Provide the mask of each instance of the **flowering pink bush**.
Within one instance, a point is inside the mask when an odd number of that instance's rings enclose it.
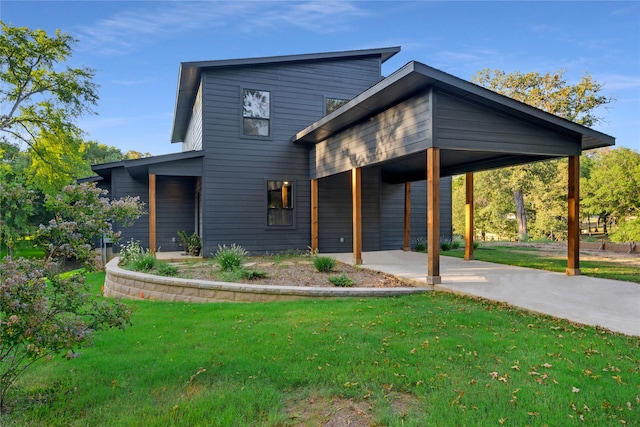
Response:
[[[74,349],[92,344],[93,333],[99,330],[113,327],[124,328],[130,321],[131,312],[127,306],[119,302],[109,302],[90,297],[88,287],[85,283],[85,276],[79,273],[64,277],[57,273],[57,266],[40,261],[21,259],[15,260],[7,259],[0,263],[0,409],[4,405],[7,391],[17,378],[36,361],[65,352],[68,359],[76,356]]]
[[[55,212],[55,217],[46,224],[41,224],[37,230],[36,243],[42,247],[50,260],[58,260],[73,257],[84,262],[86,267],[95,266],[99,259],[93,250],[94,244],[104,237],[116,241],[121,233],[113,230],[113,223],[118,222],[127,226],[144,214],[143,206],[138,197],[127,197],[111,201],[107,196],[107,190],[97,188],[94,183],[83,183],[64,187],[60,194],[54,197],[47,195],[45,204],[49,211]]]

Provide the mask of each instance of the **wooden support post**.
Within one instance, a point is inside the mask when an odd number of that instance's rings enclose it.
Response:
[[[362,222],[361,199],[361,168],[352,168],[352,201],[353,221],[352,219],[353,227],[353,245],[354,265],[358,265],[362,264]]]
[[[464,259],[468,261],[474,259],[473,251],[474,249],[474,193],[473,195],[474,185],[473,181],[474,177],[473,173],[466,173],[465,177],[466,193],[465,216],[465,252]]]
[[[156,174],[149,174],[149,251],[155,254],[156,250]]]
[[[318,186],[318,179],[312,179],[311,182],[311,248],[312,252],[318,251]]]
[[[566,273],[569,275],[580,275],[579,255],[580,237],[579,206],[580,159],[580,156],[569,156],[568,185],[568,263]]]
[[[427,214],[428,218],[427,225],[427,245],[428,257],[427,284],[432,285],[441,283],[439,258],[440,248],[440,149],[435,147],[427,148],[427,166]]]
[[[404,200],[404,238],[403,251],[411,251],[410,240],[411,214],[411,183],[406,181],[405,185]]]

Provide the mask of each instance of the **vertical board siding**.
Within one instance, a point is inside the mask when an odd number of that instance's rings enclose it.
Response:
[[[202,150],[202,117],[203,113],[202,94],[202,85],[200,85],[195,99],[185,137],[185,140],[182,145],[182,152]]]
[[[361,167],[371,165],[405,155],[425,150],[430,143],[431,127],[431,117],[429,109],[429,93],[425,92],[374,116],[363,123],[354,126],[317,144],[312,150],[313,178],[319,178],[348,170],[354,167]]]
[[[449,149],[477,150],[481,147],[483,151],[513,153],[572,155],[579,155],[581,147],[580,136],[571,137],[554,132],[549,129],[526,122],[468,101],[462,100],[439,90],[437,94],[437,107],[435,112],[435,118],[437,139],[435,143],[438,147]]]
[[[206,160],[203,166],[203,249],[205,256],[215,252],[218,245],[236,243],[253,253],[259,253],[297,249],[306,250],[311,244],[309,154],[307,148],[292,144],[290,140],[294,134],[324,116],[326,96],[350,99],[380,81],[380,59],[370,57],[289,63],[270,64],[203,70],[202,91],[203,118],[203,148]],[[270,134],[269,138],[246,138],[242,136],[242,89],[269,90],[271,107]],[[294,203],[296,226],[292,228],[266,227],[266,180],[285,180],[294,182]],[[349,201],[347,213],[351,213]]]

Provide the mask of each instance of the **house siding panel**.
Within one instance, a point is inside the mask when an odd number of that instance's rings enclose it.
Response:
[[[522,121],[482,106],[458,98],[443,92],[436,92],[437,106],[435,113],[436,132],[437,138],[434,145],[444,149],[480,150],[491,152],[538,154],[542,155],[555,154],[560,156],[579,155],[581,143],[579,135],[572,137],[558,133],[546,128]]]
[[[401,249],[404,244],[404,184],[383,184],[381,192],[382,201],[381,206],[382,221],[381,250],[394,250]],[[415,245],[415,239],[421,238],[426,240],[427,234],[427,188],[426,181],[416,181],[411,183],[411,225],[410,229],[411,247]],[[451,212],[451,177],[441,178],[440,195],[440,237],[444,239],[451,239],[452,235]]]
[[[191,116],[187,129],[185,137],[185,140],[182,145],[182,152],[191,151],[195,151],[202,150],[202,125],[203,127],[202,118],[203,111],[202,96],[202,86],[200,86],[195,98]]]
[[[298,63],[267,64],[259,66],[223,68],[203,71],[202,102],[204,106],[203,125],[203,148],[207,160],[203,168],[203,251],[207,255],[216,251],[218,245],[236,243],[253,253],[297,249],[306,250],[310,244],[310,193],[308,149],[291,143],[290,139],[297,132],[323,116],[325,97],[330,96],[351,99],[380,80],[380,58],[352,58]],[[246,138],[242,136],[241,105],[242,89],[269,90],[271,107],[269,138]],[[267,180],[286,180],[294,182],[295,227],[290,228],[266,227],[266,186]]]
[[[312,176],[319,178],[348,170],[354,167],[368,166],[394,158],[424,150],[430,145],[431,135],[431,119],[429,101],[429,93],[426,92],[374,116],[365,122],[347,129],[339,134],[319,143],[313,148],[310,156]]]
[[[119,168],[112,171],[112,187],[111,198],[116,199],[128,196],[136,196],[140,197],[140,202],[144,203],[146,212],[148,212],[149,201],[148,192],[148,182],[135,180],[131,176],[124,168]],[[120,245],[132,240],[139,241],[142,247],[148,248],[149,244],[149,216],[146,214],[134,222],[132,226],[125,228],[121,227],[118,223],[114,224],[114,229],[122,232],[120,239]]]
[[[184,231],[190,235],[195,231],[195,198],[196,178],[190,177],[157,176],[156,185],[156,206],[157,210],[156,231],[157,251],[181,251],[183,247],[177,232]]]

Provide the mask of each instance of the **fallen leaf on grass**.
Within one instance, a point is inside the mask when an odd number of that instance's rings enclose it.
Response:
[[[572,391],[573,393],[577,393],[580,392],[580,389],[576,387],[572,387]]]

